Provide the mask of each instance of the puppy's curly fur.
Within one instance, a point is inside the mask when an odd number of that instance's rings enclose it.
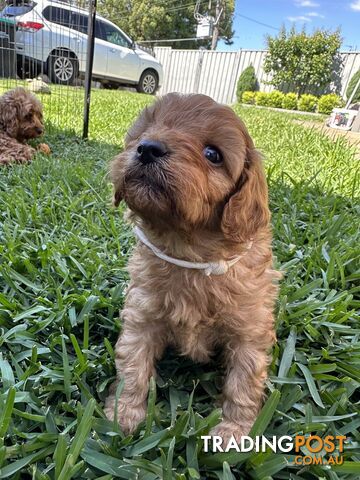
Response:
[[[155,374],[155,365],[167,345],[171,345],[180,353],[200,362],[208,362],[217,348],[221,349],[226,370],[223,391],[223,420],[212,433],[228,438],[233,435],[237,438],[249,432],[261,405],[270,349],[275,340],[273,312],[279,274],[272,267],[271,235],[267,188],[261,159],[243,123],[230,108],[218,104],[207,96],[168,94],[144,110],[127,135],[125,151],[114,160],[111,166],[115,206],[124,198],[131,211],[131,218],[146,234],[153,244],[172,257],[199,262],[226,260],[243,253],[251,238],[252,247],[226,274],[208,277],[201,271],[179,267],[159,258],[144,244],[138,243],[129,262],[130,283],[122,315],[123,329],[115,348],[117,377],[104,407],[107,415],[111,420],[117,407],[117,417],[124,432],[132,432],[145,417],[149,378]],[[147,164],[139,162],[138,145],[145,140],[157,141],[166,146],[166,154]],[[212,164],[204,155],[206,146],[216,147],[223,157],[222,164]],[[116,407],[114,392],[120,377],[125,379],[124,388]]]
[[[30,162],[36,150],[25,143],[27,139],[35,138],[41,135],[44,129],[42,119],[42,106],[39,100],[32,94],[21,87],[15,89],[7,92],[0,97],[0,165],[7,165],[13,163],[25,163]]]

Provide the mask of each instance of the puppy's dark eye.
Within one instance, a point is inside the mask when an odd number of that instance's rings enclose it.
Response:
[[[203,152],[206,159],[210,162],[215,165],[221,165],[223,162],[223,158],[221,154],[217,148],[209,145],[205,147]]]
[[[26,120],[31,120],[32,119],[32,115],[33,114],[30,113],[26,114],[25,119]]]

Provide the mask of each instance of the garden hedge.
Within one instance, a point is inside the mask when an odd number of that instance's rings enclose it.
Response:
[[[330,114],[334,108],[340,107],[344,106],[344,100],[338,95],[333,93],[331,94],[323,95],[319,98],[310,94],[304,94],[299,97],[294,93],[289,93],[285,94],[276,90],[269,92],[260,92],[245,91],[242,95],[241,101],[245,104],[255,104],[258,106],[264,106],[277,108],[281,108],[289,110],[296,110],[308,112],[316,112],[324,114]]]

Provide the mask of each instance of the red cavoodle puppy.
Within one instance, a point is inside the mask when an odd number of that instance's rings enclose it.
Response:
[[[27,140],[36,138],[43,134],[44,130],[42,108],[41,102],[31,93],[20,86],[15,89],[7,92],[0,97],[0,165],[8,165],[14,163],[27,163],[31,161],[35,153],[35,149],[25,143]],[[38,149],[46,154],[50,154],[50,148],[45,144],[39,144]]]
[[[125,149],[111,164],[115,206],[123,199],[129,207],[139,241],[129,262],[130,282],[122,315],[123,329],[115,348],[117,377],[105,405],[106,415],[112,420],[116,409],[118,421],[124,432],[133,432],[145,417],[149,380],[155,374],[156,364],[167,346],[171,346],[181,354],[200,362],[206,362],[220,349],[226,370],[222,395],[223,421],[211,432],[228,440],[233,434],[237,439],[248,433],[261,407],[269,359],[269,351],[275,340],[273,311],[278,289],[277,282],[279,275],[272,267],[271,235],[267,185],[261,159],[244,124],[230,108],[219,104],[204,95],[168,94],[143,111],[127,135]],[[117,405],[114,392],[121,377],[126,380]]]

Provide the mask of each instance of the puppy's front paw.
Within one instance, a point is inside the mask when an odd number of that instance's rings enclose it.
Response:
[[[140,423],[145,419],[146,415],[146,403],[135,406],[126,403],[120,398],[117,405],[117,419],[123,433],[127,435],[134,432]],[[105,404],[104,411],[106,415],[109,420],[114,420],[115,412],[115,396],[111,396],[107,398]]]
[[[44,143],[40,143],[37,148],[42,153],[46,155],[50,155],[51,154],[51,150],[49,146],[48,145]]]
[[[210,436],[218,436],[222,438],[222,445],[225,449],[232,436],[235,438],[236,442],[239,442],[241,437],[247,435],[250,431],[252,425],[244,424],[240,425],[229,421],[223,420],[222,422],[213,428],[210,432]]]

